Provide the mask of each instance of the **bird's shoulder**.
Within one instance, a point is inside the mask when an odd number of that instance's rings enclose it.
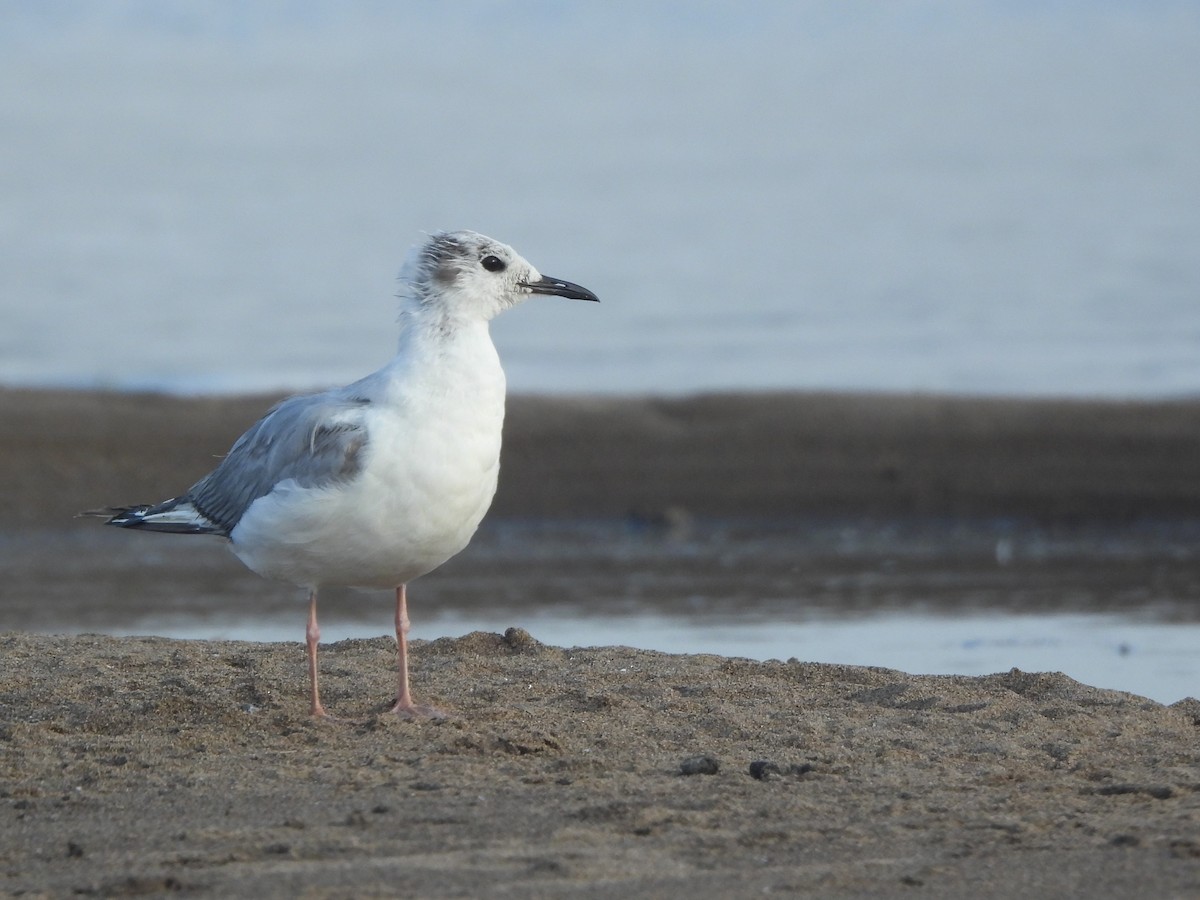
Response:
[[[360,470],[368,441],[367,418],[371,398],[346,390],[288,398],[273,407],[241,436],[213,471],[191,487],[187,495],[198,511],[230,532],[251,503],[289,481],[301,487],[319,487],[353,478]]]
[[[333,450],[349,436],[366,430],[366,411],[371,405],[370,397],[328,392],[320,394],[295,396],[276,404],[236,441],[229,455],[244,453],[255,457],[268,456],[274,453],[316,455]]]

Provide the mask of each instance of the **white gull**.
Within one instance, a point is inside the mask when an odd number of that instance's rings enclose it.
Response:
[[[408,681],[406,583],[438,567],[466,547],[491,503],[497,485],[506,381],[487,325],[492,318],[535,293],[591,301],[599,299],[580,285],[544,276],[508,246],[472,231],[434,234],[410,253],[401,273],[400,341],[397,356],[380,370],[348,386],[282,401],[242,435],[219,465],[184,494],[154,505],[114,509],[109,525],[153,531],[223,536],[241,561],[258,574],[306,587],[310,596],[306,635],[313,716],[326,716],[319,694],[317,599],[319,588],[331,585],[394,588],[398,671],[397,697],[391,711],[409,717],[443,715],[438,709],[413,703]]]

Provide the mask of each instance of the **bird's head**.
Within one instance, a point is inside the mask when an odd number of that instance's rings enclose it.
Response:
[[[571,299],[597,301],[596,295],[579,285],[543,275],[509,246],[472,231],[439,232],[411,250],[400,275],[402,297],[406,304],[449,318],[487,320],[535,294],[553,295]]]

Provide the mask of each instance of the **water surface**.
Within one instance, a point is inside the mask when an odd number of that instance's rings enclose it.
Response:
[[[1046,527],[1030,521],[913,519],[877,521],[808,519],[742,522],[487,521],[467,551],[409,588],[412,637],[426,639],[521,626],[543,642],[565,647],[623,645],[663,651],[881,666],[925,674],[984,674],[1005,670],[1060,671],[1087,683],[1173,702],[1200,691],[1200,574],[1196,561],[1200,523],[1138,522],[1117,528],[1081,525]],[[95,528],[7,537],[1,544],[6,588],[3,628],[50,632],[90,632],[296,642],[299,667],[306,609],[303,591],[263,580],[244,569],[218,541],[189,540]],[[392,626],[389,592],[330,590],[321,595],[322,640],[385,635]]]
[[[1154,397],[1198,393],[1200,388],[1200,7],[1189,3],[843,2],[520,4],[241,3],[219,0],[198,6],[126,0],[101,4],[7,3],[0,35],[0,382],[217,392],[304,388],[351,380],[381,365],[394,347],[394,273],[420,231],[468,226],[513,243],[546,272],[591,286],[605,301],[599,308],[540,301],[499,319],[494,330],[516,391],[676,393],[715,389],[800,388]]]

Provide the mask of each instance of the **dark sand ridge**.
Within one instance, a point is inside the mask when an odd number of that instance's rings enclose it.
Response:
[[[613,516],[681,507],[699,516],[789,516],[803,514],[1024,515],[1045,518],[1128,520],[1141,517],[1200,516],[1200,401],[1149,403],[1009,400],[920,396],[767,394],[704,396],[680,399],[514,398],[510,400],[500,487],[491,516]],[[267,409],[272,398],[175,398],[152,395],[1,390],[0,487],[8,527],[59,525],[83,504],[152,501],[174,495],[210,469],[235,438]]]
[[[1183,897],[1200,895],[1200,705],[1190,699],[1169,707],[1051,675],[1012,673],[980,678],[914,676],[882,669],[655,654],[618,648],[561,651],[516,632],[415,644],[414,677],[424,697],[459,713],[450,723],[402,723],[380,715],[391,686],[392,644],[385,638],[328,647],[323,664],[328,704],[356,721],[314,724],[306,716],[302,645],[0,634],[0,892],[37,896],[191,893],[200,896],[812,896]],[[1200,517],[1200,404],[1036,403],[935,398],[779,395],[661,400],[525,399],[511,403],[497,516],[614,516],[680,507],[697,516],[875,515],[1026,516],[1043,520],[1123,522]],[[68,519],[83,506],[166,497],[188,486],[266,406],[264,400],[0,391],[0,489],[6,522],[0,552],[54,553],[59,530],[100,526]],[[5,578],[5,598],[31,586]]]

